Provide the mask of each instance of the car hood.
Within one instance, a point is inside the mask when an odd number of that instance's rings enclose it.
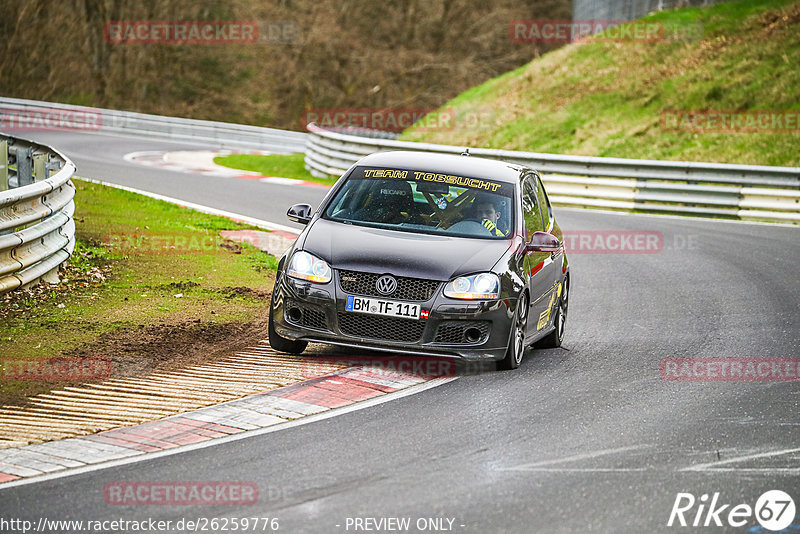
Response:
[[[508,249],[509,241],[437,236],[371,228],[317,219],[308,231],[302,248],[329,262],[333,268],[376,273],[391,273],[399,276],[414,277],[444,281],[459,275],[490,270]]]

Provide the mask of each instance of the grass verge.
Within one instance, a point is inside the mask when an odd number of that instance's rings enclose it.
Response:
[[[465,92],[442,107],[455,113],[455,128],[437,130],[412,127],[403,134],[401,140],[579,155],[789,166],[800,166],[800,128],[796,125],[800,104],[797,88],[800,83],[800,3],[795,0],[748,0],[659,12],[642,19],[676,31],[655,42],[597,38],[565,46],[523,66]],[[724,128],[719,115],[699,131],[682,119],[703,112],[753,112],[774,110],[785,117],[773,132],[774,121],[749,131],[743,128]],[[674,129],[670,113],[677,113],[681,125]]]
[[[255,155],[247,154],[236,154],[215,157],[214,162],[219,165],[236,169],[258,172],[264,176],[269,176],[296,179],[319,183],[330,186],[336,182],[336,178],[318,178],[311,175],[304,165],[304,153],[296,154]]]
[[[132,376],[204,362],[266,336],[266,317],[277,259],[246,244],[235,243],[219,238],[219,231],[253,228],[222,217],[208,215],[118,189],[76,180],[77,194],[76,251],[61,275],[62,284],[39,286],[0,297],[0,353],[6,373],[0,383],[0,404],[23,403],[26,396],[64,386],[64,382],[8,379],[9,362],[37,362],[56,357],[110,359],[112,376]]]

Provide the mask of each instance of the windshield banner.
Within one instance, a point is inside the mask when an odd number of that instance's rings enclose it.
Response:
[[[513,193],[509,188],[513,188],[513,184],[500,182],[478,178],[455,175],[403,169],[375,168],[360,167],[354,170],[352,178],[379,179],[393,179],[412,180],[418,182],[428,182],[441,183],[446,185],[497,193],[509,196]]]

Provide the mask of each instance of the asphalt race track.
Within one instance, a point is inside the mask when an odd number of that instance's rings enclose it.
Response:
[[[719,494],[719,504],[729,504],[717,532],[759,532],[754,516],[740,529],[726,525],[727,511],[742,502],[753,507],[761,493],[778,488],[798,498],[800,487],[800,388],[797,381],[669,381],[659,375],[663,358],[797,358],[800,354],[800,229],[786,227],[555,209],[564,230],[643,230],[661,232],[664,251],[648,254],[579,254],[568,250],[573,277],[565,349],[529,351],[519,370],[465,376],[448,384],[370,408],[260,436],[117,467],[0,490],[0,508],[4,517],[87,520],[276,517],[282,532],[355,532],[353,518],[407,517],[452,519],[452,532],[659,532],[704,530],[666,526],[678,493]],[[240,179],[208,177],[150,168],[121,161],[131,151],[200,148],[189,144],[87,134],[49,133],[29,136],[59,148],[78,165],[78,174],[288,225],[284,211],[296,201],[317,204],[326,191],[321,188],[268,184]],[[122,506],[105,504],[104,485],[112,481],[253,481],[260,487],[260,501],[248,506]],[[693,522],[697,505],[685,514]]]
[[[189,143],[112,135],[103,136],[91,133],[33,132],[18,135],[54,146],[72,160],[78,168],[77,176],[92,178],[156,193],[198,204],[299,228],[303,226],[287,221],[286,211],[292,204],[305,201],[316,205],[328,190],[321,187],[308,187],[273,184],[264,184],[254,180],[215,177],[158,169],[123,160],[123,156],[132,152],[155,150],[167,151],[217,149],[223,147],[205,144],[199,145]]]

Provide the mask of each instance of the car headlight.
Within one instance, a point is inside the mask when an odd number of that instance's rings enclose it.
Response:
[[[298,251],[292,257],[289,266],[287,270],[287,274],[292,277],[311,281],[317,283],[328,283],[331,279],[331,268],[326,262],[304,251]]]
[[[491,299],[498,298],[500,284],[499,277],[493,273],[481,273],[475,275],[459,277],[449,282],[444,289],[444,295],[451,298],[471,300],[484,299]]]

